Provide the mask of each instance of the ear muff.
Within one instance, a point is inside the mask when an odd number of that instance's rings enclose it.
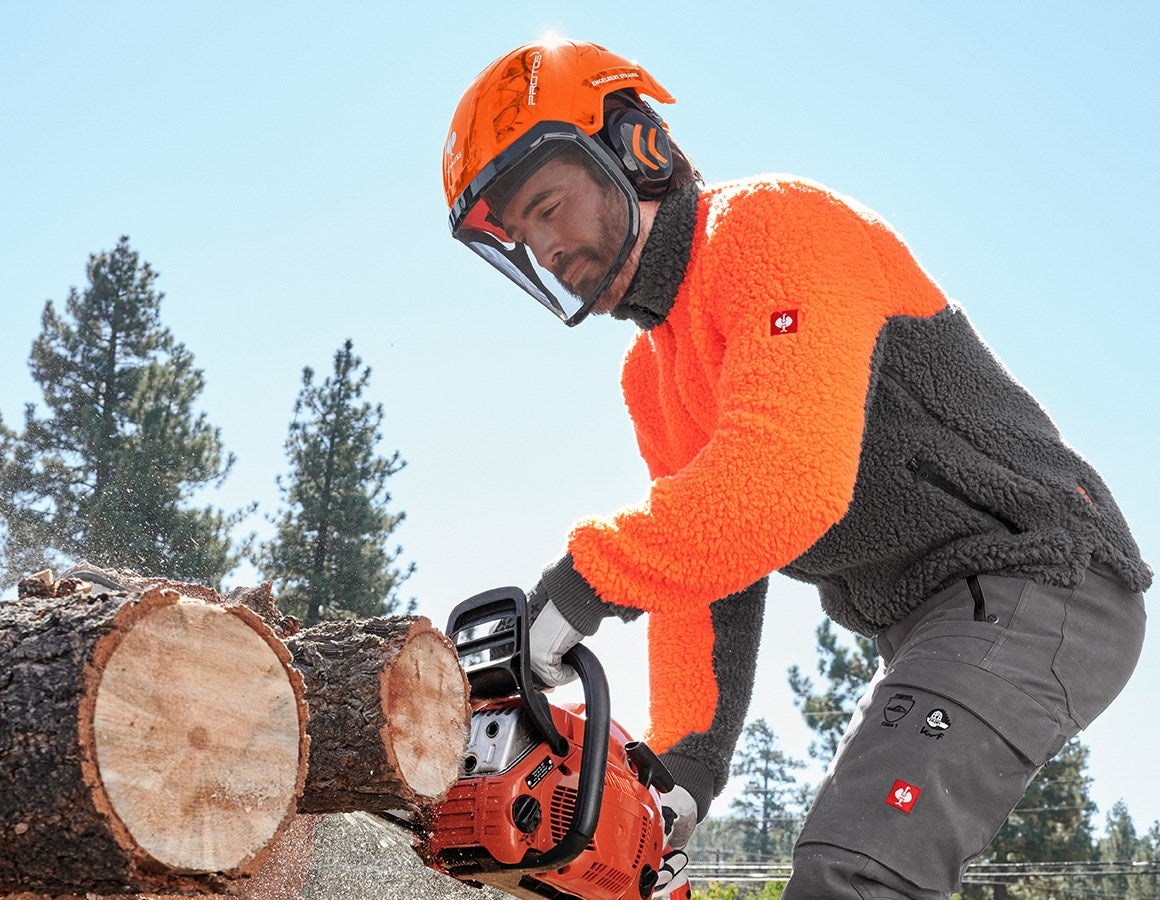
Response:
[[[621,108],[608,111],[602,135],[608,145],[620,161],[627,177],[642,199],[655,199],[663,194],[673,173],[673,152],[663,126],[658,120],[637,109]]]

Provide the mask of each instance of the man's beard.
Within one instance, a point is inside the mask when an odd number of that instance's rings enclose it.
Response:
[[[599,219],[599,244],[591,243],[585,244],[563,255],[558,264],[552,270],[553,275],[573,294],[582,299],[590,299],[601,285],[611,280],[610,269],[624,242],[627,232],[627,213],[616,201],[616,195],[611,196],[605,208],[606,214]],[[587,263],[581,276],[575,284],[566,281],[564,277],[576,262]]]
[[[587,298],[597,289],[607,273],[610,260],[607,252],[602,253],[599,249],[591,245],[584,245],[564,255],[553,271],[559,281],[573,294],[582,298]],[[577,261],[587,263],[576,284],[565,281],[564,276]]]

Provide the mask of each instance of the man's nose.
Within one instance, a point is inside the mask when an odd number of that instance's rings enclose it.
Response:
[[[542,228],[527,236],[527,243],[540,266],[549,270],[558,262],[565,252],[562,239],[558,231],[551,228]]]

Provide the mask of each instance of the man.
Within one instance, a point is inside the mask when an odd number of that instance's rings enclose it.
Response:
[[[639,326],[625,360],[621,384],[653,484],[646,504],[574,526],[564,556],[547,568],[532,594],[531,650],[538,675],[550,686],[568,680],[561,656],[609,614],[625,619],[649,612],[650,741],[679,784],[665,799],[670,846],[678,852],[725,783],[751,694],[767,574],[776,570],[817,585],[825,612],[841,625],[876,638],[883,662],[821,786],[798,840],[787,898],[944,897],[959,886],[965,864],[984,850],[1039,768],[1116,697],[1136,664],[1144,633],[1143,597],[1152,577],[1107,487],[995,357],[893,232],[871,212],[815,183],[769,176],[707,187],[641,95],[672,103],[672,97],[641,67],[593,43],[526,44],[484,69],[459,102],[445,146],[444,182],[453,233],[571,326],[596,311]],[[672,853],[659,894],[681,884],[682,854]]]

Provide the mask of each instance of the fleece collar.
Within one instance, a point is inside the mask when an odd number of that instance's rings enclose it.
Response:
[[[694,183],[667,195],[660,204],[653,226],[642,250],[639,265],[623,299],[610,313],[613,318],[633,321],[640,329],[649,330],[662,323],[672,307],[690,258],[695,228],[699,185]]]

